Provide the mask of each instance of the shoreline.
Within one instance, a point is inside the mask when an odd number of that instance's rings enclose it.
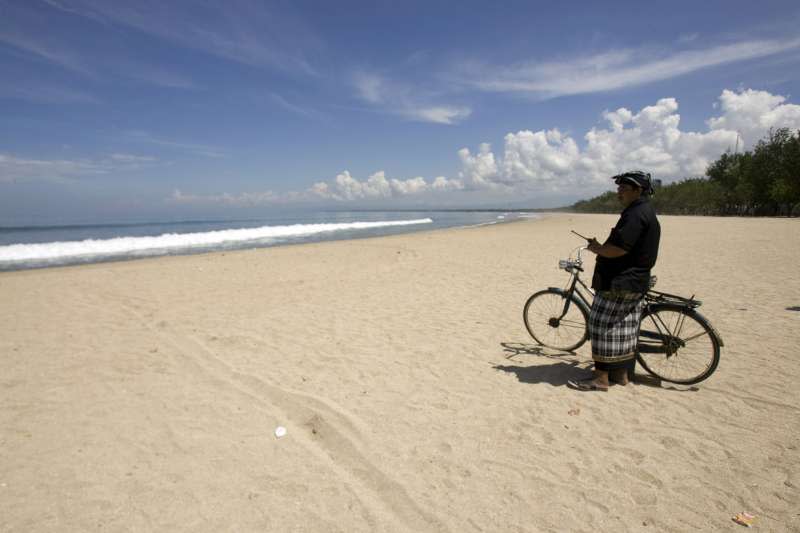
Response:
[[[94,264],[117,263],[169,257],[191,256],[208,254],[227,253],[309,244],[389,237],[418,233],[454,229],[463,229],[532,220],[531,217],[522,216],[510,219],[494,220],[480,223],[454,226],[411,229],[403,232],[380,235],[369,234],[363,235],[352,235],[339,237],[321,236],[312,236],[297,242],[290,239],[272,244],[254,245],[249,247],[245,245],[227,249],[206,249],[198,250],[186,249],[173,253],[166,253],[149,255],[112,257],[106,259],[66,262],[49,265],[45,264],[37,264],[33,266],[5,267],[0,261],[0,275],[7,272],[14,272],[55,268],[88,266]],[[537,219],[547,215],[539,214]],[[115,227],[118,225],[105,225]],[[40,243],[44,244],[56,244],[54,243]],[[142,226],[140,224],[131,226]],[[149,225],[159,225],[154,223]]]
[[[692,388],[652,383],[614,387],[606,394],[580,393],[566,387],[566,381],[586,375],[591,361],[588,345],[571,354],[538,348],[525,330],[521,314],[527,296],[547,286],[563,286],[568,276],[556,266],[580,242],[568,230],[604,237],[616,215],[556,214],[530,221],[290,246],[10,272],[0,276],[0,321],[8,326],[0,338],[0,529],[32,531],[104,529],[119,530],[506,531],[621,530],[729,530],[732,516],[745,510],[757,516],[756,527],[774,531],[800,531],[800,467],[798,366],[800,282],[793,273],[800,256],[800,235],[788,220],[662,216],[662,246],[655,272],[661,290],[703,299],[701,310],[725,340],[720,366],[711,378]],[[285,437],[274,436],[278,425],[287,429]]]

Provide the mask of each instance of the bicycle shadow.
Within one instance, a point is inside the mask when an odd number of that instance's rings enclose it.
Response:
[[[516,356],[523,355],[530,355],[558,360],[551,364],[527,366],[505,365],[494,365],[493,369],[515,374],[519,382],[534,384],[546,383],[552,386],[566,386],[567,381],[585,379],[591,376],[591,372],[587,367],[587,363],[579,360],[574,352],[557,351],[537,345],[522,343],[500,342],[505,352],[507,352],[506,359],[511,359]]]
[[[515,374],[519,382],[535,384],[547,383],[553,386],[566,386],[568,381],[592,378],[591,361],[580,360],[576,353],[552,350],[539,345],[523,343],[501,342],[504,352],[508,352],[507,360],[519,355],[530,355],[558,360],[558,362],[550,364],[528,366],[494,365],[494,369]],[[663,390],[681,392],[698,392],[699,388],[695,386],[688,386],[684,387],[664,382],[660,379],[648,374],[636,373],[634,381],[634,385],[656,388]]]
[[[576,357],[576,353],[556,350],[535,344],[507,342],[502,342],[499,344],[503,347],[503,351],[508,353],[505,359],[510,359],[515,356],[520,355],[533,355],[551,358],[562,359],[566,357]]]

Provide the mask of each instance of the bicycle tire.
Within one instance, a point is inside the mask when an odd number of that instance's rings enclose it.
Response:
[[[640,324],[637,351],[637,360],[648,373],[664,381],[677,384],[690,385],[698,383],[708,378],[717,368],[720,357],[720,341],[715,331],[706,318],[692,308],[676,304],[653,304],[644,310]]]
[[[563,310],[567,293],[561,289],[550,288],[535,293],[526,301],[523,311],[523,317],[526,328],[535,341],[544,346],[564,351],[574,351],[584,344],[588,338],[588,311],[574,295],[570,297],[570,304],[567,313],[563,318],[559,318]]]

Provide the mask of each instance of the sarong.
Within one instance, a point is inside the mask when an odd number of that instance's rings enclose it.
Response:
[[[637,345],[639,324],[643,307],[643,298],[641,293],[614,291],[598,291],[593,302],[589,318],[589,327],[592,355],[597,370],[606,371],[611,371],[625,368],[632,372],[635,361],[635,354]]]

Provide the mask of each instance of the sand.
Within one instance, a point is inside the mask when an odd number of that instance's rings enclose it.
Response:
[[[591,363],[587,345],[573,355],[538,348],[523,327],[521,308],[532,291],[567,282],[556,262],[581,243],[568,230],[604,237],[616,216],[559,214],[535,221],[389,237],[0,274],[0,531],[489,531],[733,531],[732,515],[751,511],[762,531],[800,531],[800,278],[800,220],[662,217],[662,254],[655,270],[661,290],[702,298],[702,310],[725,340],[720,367],[710,379],[693,387],[653,383],[614,387],[607,393],[581,393],[565,386],[567,380],[585,376]],[[285,437],[274,436],[278,425],[288,429]]]

